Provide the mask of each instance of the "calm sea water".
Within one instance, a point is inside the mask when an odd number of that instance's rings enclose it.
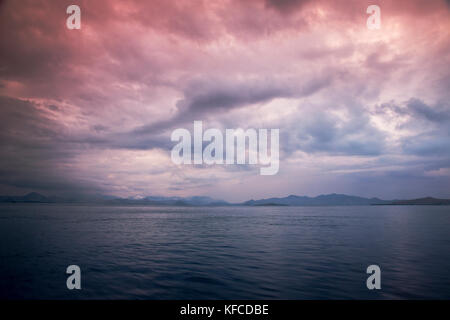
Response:
[[[206,208],[62,205],[40,204],[36,205],[15,204],[0,206],[0,298],[15,299],[300,299],[381,299],[450,298],[450,207],[424,206],[311,207],[228,207]],[[374,263],[381,267],[381,291],[369,291],[366,287],[366,267]],[[82,290],[67,290],[65,269],[72,264],[80,265]]]

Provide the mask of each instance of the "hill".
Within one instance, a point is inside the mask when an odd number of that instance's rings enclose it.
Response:
[[[252,206],[269,205],[306,206],[345,206],[362,205],[383,204],[388,202],[377,198],[366,198],[354,196],[332,193],[334,194],[322,195],[316,197],[312,197],[291,195],[287,197],[281,198],[272,198],[257,200],[251,200],[243,203],[243,205]]]
[[[426,198],[421,198],[409,200],[397,200],[386,203],[383,205],[450,205],[450,199],[439,199],[431,197],[424,197]]]

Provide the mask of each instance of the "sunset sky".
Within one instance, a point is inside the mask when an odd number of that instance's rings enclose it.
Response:
[[[3,0],[0,4],[0,193],[14,195],[34,191],[47,195],[89,195],[100,194],[130,197],[154,195],[175,196],[205,195],[230,201],[294,194],[314,196],[332,192],[389,199],[429,196],[450,198],[450,1],[382,0],[297,1],[293,0],[116,1],[96,0],[21,1]],[[177,165],[171,162],[170,150],[176,144],[170,140],[171,132],[178,127],[192,130],[194,120],[202,120],[204,128],[280,128],[280,169],[276,176],[260,176],[258,165]],[[66,29],[66,7],[75,3],[81,7],[81,30]],[[381,7],[381,30],[368,30],[366,8],[372,3]]]

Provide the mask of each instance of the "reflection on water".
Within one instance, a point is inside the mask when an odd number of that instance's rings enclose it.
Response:
[[[424,206],[311,207],[227,207],[205,208],[63,205],[36,205],[15,204],[0,206],[0,298],[80,299],[373,299],[450,298],[450,207]],[[66,267],[72,264],[80,265],[82,272],[82,291],[69,291],[66,287]],[[381,291],[369,291],[366,287],[366,267],[372,264],[380,265],[382,272]]]

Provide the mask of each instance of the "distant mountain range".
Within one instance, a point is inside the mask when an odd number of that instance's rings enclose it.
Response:
[[[250,200],[244,203],[244,205],[252,206],[259,205],[274,205],[297,206],[344,206],[382,204],[388,202],[377,198],[366,198],[360,197],[341,194],[329,194],[327,195],[321,195],[316,197],[312,197],[291,195],[287,197],[281,198],[272,198],[257,200]]]
[[[340,194],[334,194],[321,195],[314,197],[290,195],[286,197],[255,200],[251,200],[241,203],[231,203],[204,196],[182,197],[173,197],[151,196],[140,198],[122,198],[111,196],[98,195],[88,199],[65,198],[47,197],[36,192],[32,192],[23,196],[0,196],[0,203],[98,203],[114,205],[142,205],[165,206],[270,206],[353,206],[376,205],[450,205],[450,199],[438,199],[430,197],[408,200],[384,200],[377,198],[369,198]]]
[[[111,200],[107,200],[106,202],[112,204],[148,205],[163,206],[217,206],[230,205],[227,201],[219,200],[204,196],[182,197],[172,197],[152,196],[148,196],[143,198],[116,198]]]
[[[23,196],[0,196],[0,203],[98,203],[122,205],[154,205],[161,206],[159,205],[168,206],[211,206],[230,205],[230,203],[204,196],[182,197],[173,197],[151,196],[140,198],[123,198],[111,196],[97,195],[87,198],[73,198],[51,197],[47,197],[36,192],[32,192]]]
[[[36,203],[40,203],[53,202],[46,197],[38,193],[34,192],[21,196],[0,196],[0,202],[6,202],[13,203],[17,202]]]
[[[450,205],[450,199],[438,199],[430,197],[427,197],[423,198],[408,200],[397,200],[391,201],[387,203],[382,203],[381,205],[385,204],[390,205]]]

